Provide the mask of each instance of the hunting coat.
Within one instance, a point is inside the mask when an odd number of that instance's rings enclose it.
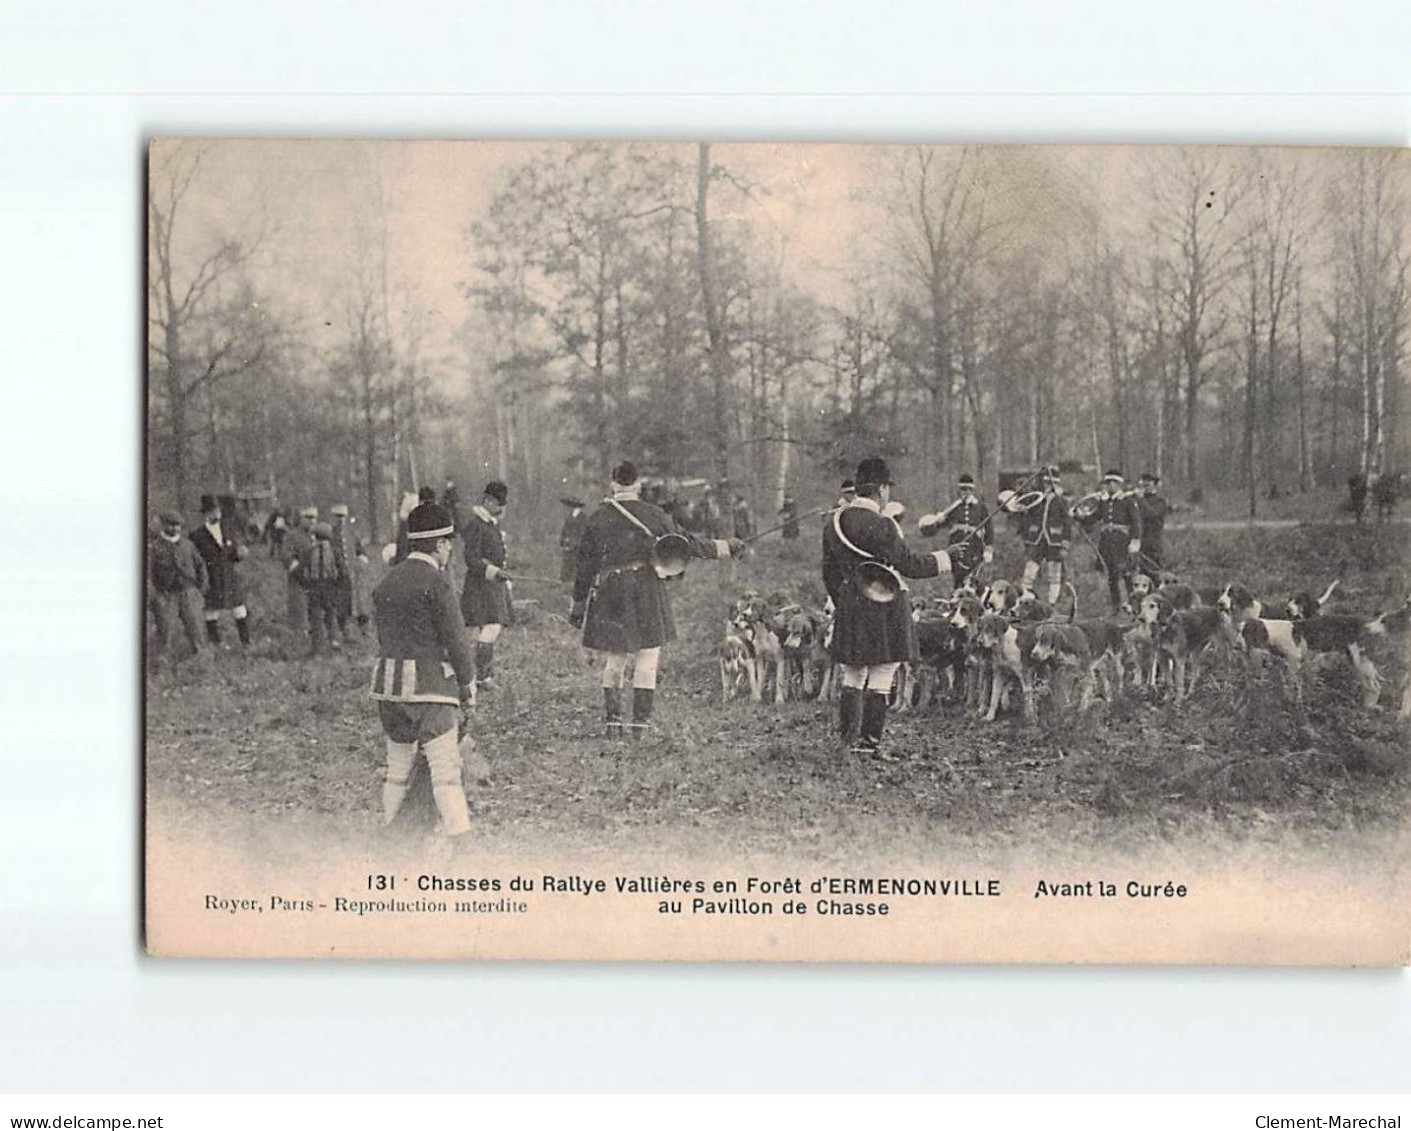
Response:
[[[1126,570],[1129,564],[1127,546],[1130,540],[1141,540],[1143,535],[1141,510],[1134,495],[1130,493],[1119,493],[1114,495],[1101,494],[1096,497],[1094,514],[1084,523],[1097,529],[1098,535],[1097,550],[1103,567],[1109,570]]]
[[[919,528],[923,536],[931,537],[941,529],[948,530],[947,545],[953,558],[958,558],[963,566],[972,566],[979,562],[984,548],[993,545],[993,523],[988,523],[989,513],[986,505],[976,497],[962,497],[939,523],[927,523],[924,519]]]
[[[205,609],[210,610],[233,609],[245,603],[244,590],[238,570],[241,547],[233,534],[235,524],[222,521],[215,527],[215,534],[209,526],[203,525],[191,531],[189,537],[204,562],[208,578],[208,585],[205,594]]]
[[[876,603],[865,597],[858,582],[857,569],[865,559],[839,539],[835,522],[851,545],[910,578],[938,577],[941,561],[934,553],[909,551],[894,521],[882,515],[877,500],[860,496],[830,516],[823,530],[823,582],[836,610],[831,648],[836,662],[856,666],[913,661],[917,658],[915,629],[909,596],[903,589],[891,603]]]
[[[681,534],[689,541],[693,556],[708,559],[729,557],[729,544],[694,534],[684,534],[662,509],[637,497],[636,492],[619,492],[589,515],[578,547],[574,597],[575,604],[586,604],[582,644],[589,649],[626,654],[660,646],[676,639],[666,581],[656,575],[651,556],[655,538],[668,533]],[[638,521],[634,522],[618,510],[619,505]]]
[[[473,653],[448,580],[430,556],[415,551],[386,574],[373,592],[372,598],[379,653],[372,675],[371,697],[377,701],[459,704],[459,687],[473,684],[475,677]]]
[[[1051,492],[1045,492],[1041,500],[1020,513],[1019,532],[1026,546],[1033,547],[1047,546],[1056,547],[1066,546],[1072,539],[1072,521],[1068,504],[1064,496]]]
[[[506,561],[505,538],[497,518],[481,505],[471,507],[470,516],[462,530],[465,553],[466,574],[460,605],[464,623],[473,627],[494,624],[508,625],[513,623],[511,599],[505,580],[501,577],[491,580],[486,575],[490,565],[503,571]]]
[[[1137,499],[1142,535],[1143,551],[1160,560],[1164,535],[1164,524],[1169,508],[1167,500],[1157,492],[1146,494],[1138,494]]]

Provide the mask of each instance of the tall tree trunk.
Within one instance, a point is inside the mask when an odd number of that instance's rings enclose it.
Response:
[[[1247,493],[1248,518],[1257,518],[1257,503],[1258,499],[1256,449],[1258,390],[1258,319],[1257,292],[1253,271],[1251,273],[1248,307],[1248,318],[1245,348],[1246,362],[1243,433],[1243,459],[1245,484]]]
[[[789,481],[791,458],[790,416],[788,394],[787,377],[781,374],[780,403],[781,425],[781,440],[775,501],[776,513],[783,508],[785,496],[789,493]]]
[[[701,142],[698,152],[696,213],[698,264],[703,309],[706,322],[708,358],[711,377],[714,472],[717,481],[728,477],[729,430],[727,412],[727,389],[729,378],[729,361],[726,356],[725,335],[718,303],[709,228],[710,144]]]
[[[376,425],[373,395],[373,359],[366,354],[366,339],[364,339],[365,350],[361,363],[362,373],[363,445],[366,498],[366,509],[371,527],[371,536],[374,542],[379,541],[379,519],[380,509],[378,496]]]
[[[1333,468],[1340,472],[1340,405],[1342,364],[1343,326],[1341,308],[1341,298],[1339,294],[1335,299],[1332,339],[1333,356],[1332,363],[1330,401],[1331,412],[1330,463]]]
[[[1303,349],[1302,316],[1303,312],[1301,282],[1301,276],[1295,288],[1295,372],[1299,428],[1299,490],[1304,494],[1312,487],[1311,463],[1307,416],[1306,378]]]

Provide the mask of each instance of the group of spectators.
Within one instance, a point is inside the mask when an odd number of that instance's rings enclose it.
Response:
[[[242,647],[251,644],[249,614],[241,568],[252,543],[263,538],[271,556],[283,563],[286,580],[286,618],[292,631],[307,638],[311,655],[336,650],[356,632],[365,636],[369,619],[366,580],[367,555],[346,503],[332,506],[328,521],[320,521],[317,507],[302,507],[294,517],[276,509],[263,524],[241,520],[236,499],[208,494],[201,497],[202,523],[187,531],[182,514],[172,509],[159,515],[157,531],[149,542],[146,597],[153,624],[154,657],[165,655],[177,646],[176,633],[179,624],[189,656],[223,644],[221,623],[228,612]]]

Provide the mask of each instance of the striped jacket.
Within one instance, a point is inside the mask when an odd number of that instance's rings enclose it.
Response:
[[[373,700],[415,703],[460,703],[459,687],[475,682],[473,654],[449,582],[429,556],[415,551],[389,571],[373,592],[373,606],[380,653],[372,674],[371,693]]]

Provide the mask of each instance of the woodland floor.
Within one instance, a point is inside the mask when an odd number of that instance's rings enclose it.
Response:
[[[722,704],[714,651],[726,605],[743,588],[821,604],[814,537],[791,544],[768,539],[753,560],[727,564],[696,563],[672,591],[680,638],[663,653],[656,734],[638,745],[614,745],[601,738],[598,675],[563,617],[568,601],[561,587],[522,584],[517,596],[535,598],[497,648],[498,688],[481,707],[471,796],[477,833],[487,844],[605,852],[629,843],[705,852],[827,855],[861,849],[889,854],[955,843],[982,848],[1044,843],[1138,850],[1169,842],[1298,844],[1316,852],[1405,822],[1409,727],[1394,720],[1406,671],[1399,643],[1375,655],[1387,683],[1379,711],[1363,711],[1346,662],[1330,661],[1309,673],[1300,709],[1272,667],[1258,678],[1225,660],[1179,709],[1133,691],[1080,717],[1041,712],[1036,728],[1011,718],[987,725],[952,707],[891,717],[888,739],[900,760],[886,764],[841,755],[832,743],[832,703]],[[243,838],[278,826],[376,836],[382,748],[376,712],[366,693],[373,646],[357,642],[334,659],[310,660],[283,623],[283,580],[259,548],[244,566],[255,623],[253,647],[220,651],[190,663],[150,662],[146,704],[148,811],[168,828],[223,829]],[[1173,531],[1168,537],[1168,564],[1202,586],[1240,579],[1262,595],[1283,596],[1340,578],[1342,608],[1371,614],[1396,604],[1407,593],[1408,529],[1324,524],[1274,529]],[[1101,580],[1081,543],[1072,562],[1083,613],[1105,609]],[[1006,531],[999,539],[999,573],[1017,577],[1022,560],[1016,539]],[[524,573],[556,573],[548,547],[516,564]],[[429,821],[425,804],[408,815],[411,834]],[[948,591],[949,580],[916,584],[917,592]]]

